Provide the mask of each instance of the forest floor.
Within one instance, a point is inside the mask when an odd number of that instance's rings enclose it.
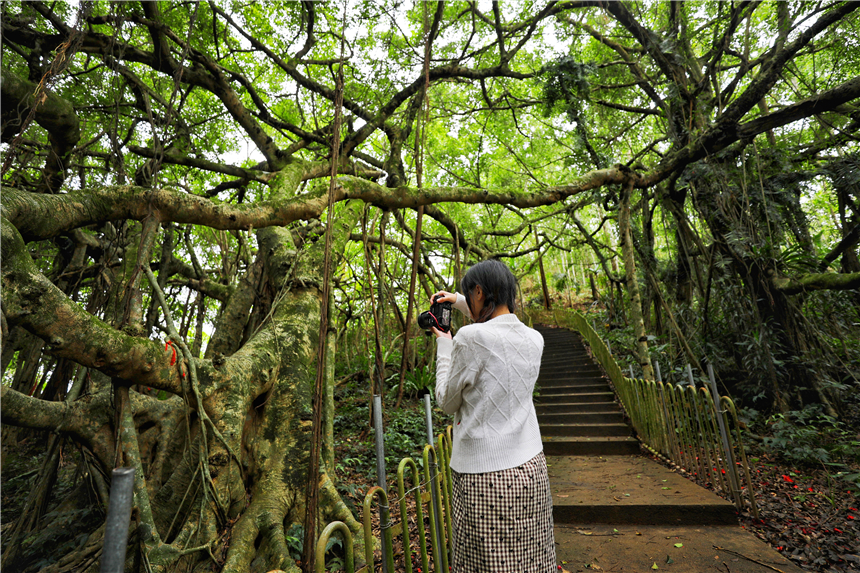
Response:
[[[828,470],[826,466],[816,468],[793,465],[756,444],[748,444],[748,457],[759,515],[755,518],[749,510],[738,515],[741,526],[751,532],[803,569],[828,573],[840,573],[848,571],[860,571],[860,488],[857,478],[850,482],[834,470]],[[663,463],[660,458],[649,456],[656,462]],[[855,474],[860,470],[855,467],[850,469]],[[707,484],[698,484],[714,491]]]
[[[370,488],[376,485],[376,463],[373,432],[370,428],[366,395],[347,390],[337,395],[338,414],[335,420],[335,482],[344,501],[357,518],[361,520],[364,497]],[[399,410],[393,410],[394,399],[389,398],[386,403],[390,405],[384,414],[386,473],[391,513],[389,522],[394,526],[401,522],[396,469],[403,458],[410,457],[415,461],[421,474],[421,482],[425,481],[422,455],[427,436],[423,399],[419,394],[404,398],[403,407]],[[412,564],[420,571],[434,570],[431,555],[427,570],[422,566],[418,538],[419,534],[413,493],[406,496],[411,544]],[[405,572],[403,543],[398,535],[394,540],[395,573]],[[433,414],[433,430],[437,437],[451,422],[451,418],[434,409]],[[379,514],[374,510],[371,516],[372,531],[375,538],[380,539]],[[423,511],[424,528],[428,547],[430,544],[430,524],[426,505]],[[410,473],[406,473],[404,483],[407,493],[413,486]],[[375,562],[381,563],[381,551],[376,549]]]

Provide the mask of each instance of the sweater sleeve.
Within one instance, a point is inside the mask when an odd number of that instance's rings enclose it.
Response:
[[[462,331],[455,339],[437,338],[437,351],[436,384],[435,392],[437,404],[446,414],[453,414],[459,410],[463,400],[463,390],[475,383],[480,367],[480,362],[474,352],[469,347],[468,339],[464,340]]]
[[[467,317],[472,320],[474,320],[472,316],[469,308],[466,302],[466,299],[464,295],[460,293],[456,293],[457,299],[453,304],[453,307],[461,312]]]

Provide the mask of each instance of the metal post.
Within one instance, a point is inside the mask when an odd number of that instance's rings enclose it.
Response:
[[[721,402],[716,382],[712,365],[709,361],[707,368],[715,410],[715,414],[717,418],[719,426],[722,441],[726,454],[725,462],[729,469],[728,472],[731,484],[733,497],[735,498],[737,506],[741,509],[740,498],[740,491],[736,474],[736,466],[733,453],[730,447],[727,430],[720,406]]]
[[[430,488],[434,510],[434,523],[431,524],[435,529],[440,551],[443,551],[446,544],[443,540],[443,533],[440,516],[441,510],[441,505],[434,486],[437,480],[437,471],[435,465],[430,467],[431,483]],[[429,394],[425,394],[424,397],[426,426],[427,434],[427,444],[434,446],[434,436],[432,420],[432,412],[431,399]],[[440,452],[436,452],[434,459],[434,463],[438,463]],[[442,558],[434,555],[434,561]]]
[[[102,556],[100,573],[122,573],[125,568],[125,562],[129,525],[131,517],[135,469],[131,467],[116,468],[112,471],[109,504],[106,522]]]
[[[378,485],[387,493],[387,489],[384,450],[384,442],[382,412],[382,399],[381,395],[373,395],[373,415],[375,435],[375,444],[377,463],[377,475]],[[386,538],[383,531],[381,535],[382,553],[382,565],[384,573],[389,573],[387,565],[387,561],[386,557],[391,548],[387,547]],[[388,522],[389,516],[389,511],[384,507],[380,505],[380,524],[383,529]]]

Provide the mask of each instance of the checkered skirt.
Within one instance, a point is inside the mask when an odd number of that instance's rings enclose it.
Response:
[[[542,452],[521,466],[500,471],[480,474],[463,474],[452,471],[453,573],[552,573],[556,570],[552,512],[552,500],[545,457]]]

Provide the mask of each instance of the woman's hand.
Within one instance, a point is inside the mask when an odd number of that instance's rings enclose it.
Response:
[[[452,339],[453,337],[451,332],[443,332],[435,327],[431,327],[431,331],[435,334],[437,338],[445,338]]]
[[[455,303],[457,300],[457,295],[446,291],[439,291],[431,296],[430,303],[437,303],[446,302]]]

